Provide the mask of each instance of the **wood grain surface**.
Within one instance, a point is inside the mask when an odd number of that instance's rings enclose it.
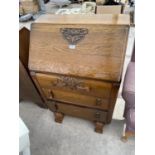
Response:
[[[98,79],[102,79],[114,81],[120,81],[126,48],[126,44],[128,36],[128,26],[121,26],[99,25],[64,25],[40,24],[36,23],[32,25],[31,39],[30,48],[30,53],[29,66],[30,70],[39,71],[51,72],[55,73],[71,75],[84,77],[88,77]],[[60,32],[60,28],[87,28],[89,32],[82,41],[77,44],[75,49],[70,49],[67,41],[65,40]]]
[[[62,81],[62,77],[65,77],[61,75],[57,75],[49,74],[36,73],[36,78],[38,82],[42,88],[53,89],[61,90],[65,91],[72,92],[80,94],[89,95],[91,96],[105,98],[109,100],[112,87],[112,83],[108,82],[99,81],[95,80],[91,80],[72,77],[74,79],[76,79],[76,82],[69,81],[70,83],[72,82],[72,85],[67,83],[65,83],[65,79],[63,80]]]
[[[52,100],[57,101],[68,103],[76,105],[78,105],[86,107],[90,107],[98,109],[108,110],[109,106],[109,99],[97,98],[96,98],[92,96],[85,95],[79,94],[73,92],[69,92],[55,89],[47,89],[43,88],[43,91],[47,98],[48,99]]]
[[[42,15],[34,22],[38,23],[42,23],[59,24],[65,24],[63,23],[70,24],[102,24],[107,25],[105,24],[112,25],[130,25],[130,16],[126,14],[94,14],[90,15],[86,14],[78,15],[80,14],[74,15],[76,14],[72,15],[59,15],[45,14],[47,15]]]

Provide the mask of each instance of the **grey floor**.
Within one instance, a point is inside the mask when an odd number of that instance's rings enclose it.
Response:
[[[53,113],[47,109],[43,109],[32,103],[28,102],[21,102],[19,108],[20,116],[28,127],[30,131],[31,154],[34,155],[134,155],[135,143],[134,138],[129,139],[128,143],[124,143],[119,139],[122,133],[124,121],[120,120],[113,120],[110,125],[105,126],[103,134],[99,134],[94,132],[94,125],[92,122],[85,120],[71,117],[67,116],[64,119],[63,124],[59,124],[54,122]]]

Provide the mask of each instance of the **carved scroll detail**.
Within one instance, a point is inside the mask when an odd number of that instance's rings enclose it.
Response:
[[[58,80],[54,82],[53,85],[59,87],[67,87],[71,89],[78,89],[76,88],[82,84],[82,82],[81,81],[77,79],[72,77],[67,77],[63,76],[61,77],[58,79],[56,79]]]
[[[90,87],[89,86],[85,86],[84,82],[82,82],[82,81],[78,79],[73,77],[68,77],[62,76],[53,83],[51,84],[55,87],[64,88],[68,88],[73,90],[77,90],[89,92],[90,91]]]
[[[88,34],[88,29],[84,28],[61,28],[60,31],[62,34],[65,40],[67,40],[69,44],[74,45],[75,45],[81,41],[83,38],[84,40],[85,35]]]

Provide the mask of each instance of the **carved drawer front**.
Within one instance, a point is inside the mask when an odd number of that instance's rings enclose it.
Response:
[[[43,91],[47,99],[51,100],[55,100],[57,101],[69,103],[83,106],[95,108],[107,110],[109,105],[108,102],[110,101],[107,99],[105,99],[91,96],[79,94],[72,92],[65,91],[54,89],[42,88]]]
[[[88,108],[77,106],[67,104],[61,103],[60,102],[55,104],[56,108],[57,113],[58,112],[62,112],[61,113],[77,117],[79,117],[83,118],[93,121],[106,122],[107,116],[107,112],[106,112],[99,110]]]
[[[86,95],[90,95],[92,96],[99,97],[107,99],[109,99],[111,91],[112,85],[111,83],[94,80],[90,80],[77,78],[65,76],[59,75],[60,76],[54,75],[50,75],[38,73],[36,75],[38,81],[41,86],[41,87],[51,89],[57,89],[61,90],[74,92]]]

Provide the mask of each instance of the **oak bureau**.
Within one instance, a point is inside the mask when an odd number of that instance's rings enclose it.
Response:
[[[110,123],[111,122],[118,91],[120,84],[125,55],[129,28],[129,15],[109,15],[111,14],[103,15],[98,14],[92,15],[51,15],[47,14],[41,16],[36,22],[32,24],[30,36],[29,70],[34,82],[46,104],[55,114],[55,121],[61,123],[65,114],[86,119],[93,121],[95,124],[95,131],[101,133],[102,133],[104,124]]]

